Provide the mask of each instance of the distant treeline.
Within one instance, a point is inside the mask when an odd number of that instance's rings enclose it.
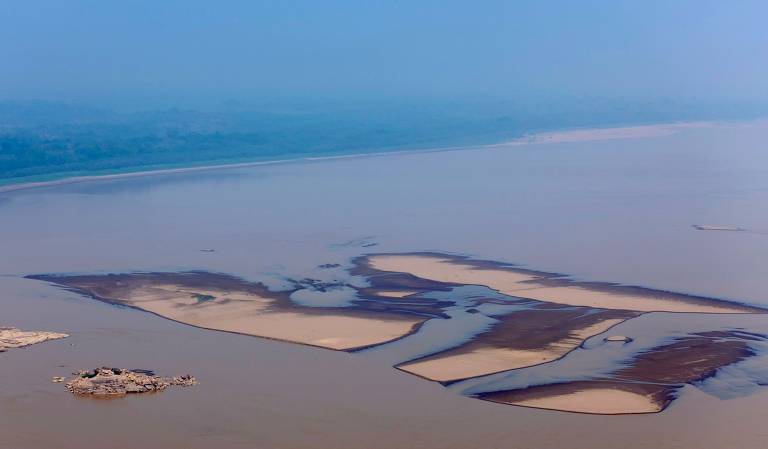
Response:
[[[591,101],[539,104],[535,107],[511,102],[466,102],[334,107],[297,107],[278,109],[231,109],[212,112],[200,112],[174,109],[139,113],[120,113],[61,104],[0,102],[0,183],[60,177],[75,174],[104,173],[172,166],[282,159],[306,156],[331,155],[495,142],[537,131],[564,128],[718,118],[740,118],[758,115],[763,112],[755,108],[708,108],[665,102],[640,104]]]

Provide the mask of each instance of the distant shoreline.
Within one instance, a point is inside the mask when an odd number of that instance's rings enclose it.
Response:
[[[287,159],[181,167],[152,169],[112,174],[75,176],[45,181],[14,183],[0,186],[0,194],[22,190],[95,181],[206,171],[241,168],[302,162],[314,162],[339,159],[371,157],[477,149],[557,143],[584,142],[609,140],[660,137],[674,134],[684,129],[716,126],[722,122],[706,121],[695,121],[691,122],[675,122],[630,126],[622,126],[599,128],[568,129],[564,130],[534,133],[507,141],[491,144],[467,145],[444,147],[345,154],[313,157],[309,156]]]

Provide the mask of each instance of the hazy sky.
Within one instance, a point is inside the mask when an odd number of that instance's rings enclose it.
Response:
[[[0,99],[62,99],[94,102],[127,99],[255,98],[265,96],[315,96],[333,98],[369,96],[398,97],[514,96],[522,94],[580,95],[608,97],[693,97],[707,99],[768,99],[768,1],[648,1],[508,1],[393,1],[278,0],[272,1],[123,1],[27,0],[0,2]]]

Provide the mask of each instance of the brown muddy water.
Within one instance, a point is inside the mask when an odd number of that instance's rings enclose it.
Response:
[[[22,276],[43,273],[90,273],[204,269],[232,274],[280,288],[288,277],[339,278],[353,257],[372,252],[444,251],[575,275],[575,279],[618,282],[768,306],[768,124],[751,122],[685,130],[669,137],[549,144],[309,162],[84,183],[0,194],[0,325],[70,333],[72,337],[0,354],[0,447],[5,448],[476,448],[768,448],[768,388],[757,387],[768,367],[764,356],[716,376],[706,390],[686,386],[680,399],[660,414],[629,416],[595,416],[522,408],[480,401],[392,368],[388,351],[350,354],[194,328],[136,310],[103,304]],[[116,400],[76,399],[50,377],[101,365],[151,369],[162,375],[195,374],[199,386]],[[647,334],[672,332],[679,328],[702,330],[726,326],[768,332],[768,316],[734,316],[654,314],[617,326],[616,334],[642,327]],[[732,226],[747,229],[739,232],[695,230],[693,224]],[[576,356],[565,368],[576,370],[591,363]],[[501,373],[489,381],[507,383],[524,382]],[[560,365],[554,364],[533,373],[551,377]],[[330,295],[303,299],[310,302],[343,301]],[[342,264],[339,270],[317,268],[323,264]]]

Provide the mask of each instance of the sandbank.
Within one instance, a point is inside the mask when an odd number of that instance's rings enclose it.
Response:
[[[642,352],[621,364],[625,367],[616,370],[607,377],[591,380],[578,380],[533,386],[526,388],[480,393],[477,397],[494,402],[515,405],[584,413],[615,414],[652,413],[662,411],[677,398],[679,390],[686,384],[694,384],[715,375],[718,369],[739,362],[755,355],[749,345],[749,341],[765,341],[768,337],[738,330],[695,333],[677,338],[672,342]]]
[[[714,122],[685,122],[683,123],[657,124],[621,127],[579,129],[534,134],[511,141],[510,144],[517,145],[552,143],[584,142],[623,139],[635,139],[670,136],[686,129],[716,126]]]
[[[603,283],[574,281],[562,275],[522,269],[494,262],[474,260],[465,257],[445,255],[434,253],[413,253],[409,254],[376,254],[368,256],[364,263],[374,270],[407,273],[417,277],[439,282],[468,285],[482,285],[509,296],[565,305],[644,312],[735,313],[757,313],[765,310],[716,299],[630,286]]]
[[[68,334],[54,332],[38,331],[25,331],[12,327],[0,327],[0,353],[9,349],[18,348],[40,343],[50,340],[65,338],[69,336]]]
[[[661,411],[661,407],[648,396],[618,389],[597,388],[589,390],[582,390],[566,394],[519,400],[514,405],[536,408],[592,414],[626,414],[655,413]]]
[[[481,335],[474,340],[462,346],[411,362],[399,365],[398,369],[432,380],[445,383],[515,369],[528,367],[557,360],[581,345],[587,338],[601,333],[626,320],[621,318],[600,320],[587,327],[579,329],[566,329],[566,337],[544,343],[540,348],[520,349],[514,346],[524,346],[527,342],[516,339],[510,335],[502,342],[495,342]],[[525,339],[524,335],[516,338]]]
[[[303,307],[289,302],[290,292],[271,292],[263,285],[249,282],[227,275],[202,272],[183,273],[144,273],[113,275],[69,276],[30,276],[36,279],[48,281],[106,302],[132,307],[183,323],[203,328],[232,332],[338,350],[351,350],[387,342],[414,332],[427,318],[411,314],[385,311],[371,311],[353,307]]]

